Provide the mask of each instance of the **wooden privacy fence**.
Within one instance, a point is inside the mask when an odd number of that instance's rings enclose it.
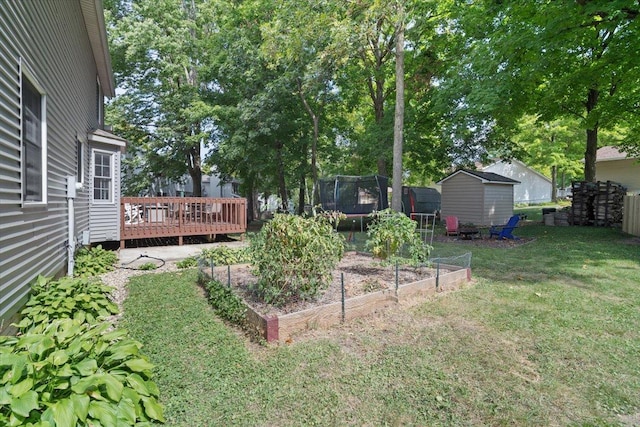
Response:
[[[625,196],[624,199],[623,217],[622,226],[622,231],[631,235],[640,236],[640,195],[636,195],[634,196]]]
[[[246,232],[246,199],[240,198],[165,197],[122,197],[121,202],[120,247],[124,249],[126,240],[136,239],[170,237],[178,237],[178,244],[183,245],[183,236],[204,235],[233,234]]]

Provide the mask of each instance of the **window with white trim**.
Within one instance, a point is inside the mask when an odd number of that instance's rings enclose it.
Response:
[[[112,201],[113,189],[113,153],[105,152],[96,150],[93,154],[93,165],[94,169],[93,180],[93,198],[95,201],[110,202]]]
[[[46,96],[31,76],[23,72],[21,76],[21,108],[22,142],[22,199],[24,203],[46,203],[46,187],[47,169],[46,160],[47,156],[46,133]]]

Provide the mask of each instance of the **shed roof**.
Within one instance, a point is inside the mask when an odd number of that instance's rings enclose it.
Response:
[[[504,160],[500,159],[495,161],[491,164],[483,168],[483,171],[499,163],[508,164],[512,163],[517,164],[546,181],[551,183],[551,179],[550,179],[544,175],[533,168],[529,166],[523,162],[516,159]]]
[[[489,172],[484,172],[472,170],[465,169],[461,169],[456,171],[442,179],[436,184],[441,184],[445,181],[450,179],[455,176],[459,174],[464,174],[480,180],[484,184],[508,184],[513,185],[518,184],[521,182],[495,173]]]

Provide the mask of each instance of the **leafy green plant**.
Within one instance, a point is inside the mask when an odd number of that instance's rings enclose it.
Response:
[[[246,306],[240,297],[233,293],[233,291],[218,281],[210,280],[203,284],[207,292],[209,301],[217,315],[231,322],[240,326],[244,326],[245,322]],[[204,276],[200,276],[200,281],[202,281]]]
[[[401,212],[396,212],[390,209],[386,210],[375,212],[370,215],[372,222],[369,226],[367,233],[368,238],[366,244],[366,248],[371,251],[374,256],[383,260],[391,261],[399,258],[401,251],[405,245],[408,249],[410,258],[412,263],[419,264],[427,261],[431,247],[423,242],[416,231],[417,223]]]
[[[198,262],[197,258],[195,256],[191,256],[177,262],[176,264],[177,268],[181,269],[192,268],[197,266]]]
[[[155,263],[151,262],[141,264],[138,268],[140,270],[153,270],[158,268],[158,267]]]
[[[89,248],[81,248],[76,254],[74,260],[75,264],[74,269],[74,275],[77,277],[90,277],[102,274],[113,270],[117,260],[117,256],[115,252],[103,249],[101,245]]]
[[[240,248],[233,248],[226,246],[217,246],[212,248],[203,249],[199,257],[199,259],[207,264],[213,263],[214,266],[229,265],[247,263],[251,261],[248,248],[244,247]]]
[[[80,323],[73,319],[58,319],[49,324],[41,323],[28,333],[18,337],[0,337],[0,425],[97,426],[134,425],[138,423],[148,423],[154,420],[164,421],[162,408],[157,401],[158,388],[151,378],[153,366],[140,352],[141,344],[129,338],[124,330],[107,331],[112,327],[106,323],[92,325]]]
[[[106,286],[98,281],[85,278],[75,278],[65,277],[55,280],[39,276],[32,287],[32,294],[21,314],[22,318],[16,326],[24,333],[35,326],[43,323],[47,324],[56,319],[65,318],[73,318],[82,323],[86,322],[93,323],[100,319],[118,313],[118,306],[107,297],[113,288]]]
[[[332,271],[342,257],[344,250],[344,242],[342,237],[336,233],[328,219],[319,216],[310,218],[281,214],[276,214],[250,242],[250,252],[258,278],[256,289],[265,302],[280,305],[299,299],[310,299],[329,286]]]

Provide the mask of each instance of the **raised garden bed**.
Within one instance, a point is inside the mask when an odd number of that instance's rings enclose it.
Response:
[[[326,328],[339,323],[368,315],[376,311],[395,304],[417,302],[439,291],[455,289],[470,280],[471,273],[469,268],[441,264],[432,268],[423,267],[417,268],[405,266],[384,266],[369,256],[351,252],[346,254],[334,272],[332,285],[317,298],[311,301],[301,301],[280,308],[262,303],[252,290],[251,285],[257,280],[248,265],[239,265],[228,267],[216,267],[213,271],[202,271],[210,276],[212,272],[215,279],[223,283],[229,283],[236,294],[242,297],[247,307],[247,324],[268,342],[289,340],[294,334],[310,329]]]

